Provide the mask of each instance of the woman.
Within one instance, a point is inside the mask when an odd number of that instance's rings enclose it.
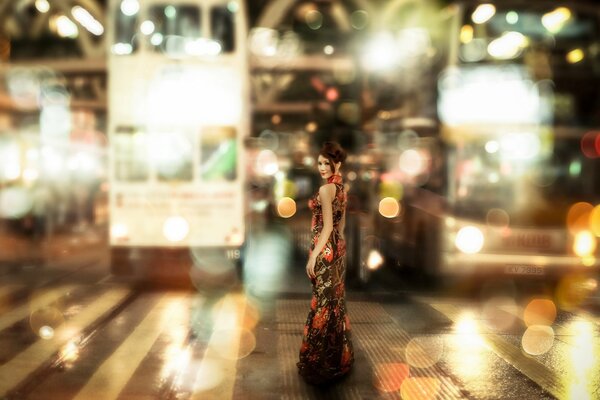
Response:
[[[299,372],[309,383],[320,384],[342,376],[350,370],[354,359],[349,320],[346,314],[344,285],[346,252],[345,241],[343,236],[347,198],[340,173],[341,166],[346,157],[344,150],[335,142],[326,142],[320,152],[318,158],[318,169],[322,177],[326,182],[309,201],[309,206],[313,213],[311,227],[313,237],[306,271],[312,283],[312,296],[311,305],[304,331],[298,366]]]

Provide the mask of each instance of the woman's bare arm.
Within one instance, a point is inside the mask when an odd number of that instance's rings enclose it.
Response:
[[[325,184],[319,190],[319,195],[322,209],[323,219],[323,228],[319,234],[319,238],[312,254],[316,257],[324,248],[333,230],[333,213],[332,208],[333,196],[332,189],[335,190],[335,186],[332,184]]]
[[[327,241],[333,230],[332,203],[334,194],[335,188],[333,184],[328,184],[321,187],[319,191],[320,202],[321,204],[323,216],[323,227],[319,235],[318,241],[310,255],[310,256],[307,262],[306,269],[307,274],[311,279],[315,278],[315,266],[317,257],[326,245]]]

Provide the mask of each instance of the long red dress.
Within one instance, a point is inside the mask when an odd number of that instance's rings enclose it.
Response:
[[[339,224],[343,217],[347,202],[347,198],[340,175],[333,175],[328,179],[328,183],[335,183],[336,191],[332,204],[333,230],[325,246],[316,259],[315,270],[316,277],[312,281],[312,295],[311,306],[304,329],[303,338],[297,365],[300,373],[309,383],[320,384],[342,376],[351,369],[354,359],[349,318],[346,312],[345,299],[345,290],[346,248],[339,231]],[[323,227],[323,218],[322,209],[317,193],[309,201],[309,206],[312,211],[312,218],[311,227],[312,235],[311,252],[313,251]]]

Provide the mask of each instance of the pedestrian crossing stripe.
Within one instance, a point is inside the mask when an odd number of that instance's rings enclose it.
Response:
[[[75,285],[67,285],[46,291],[39,296],[33,299],[27,304],[22,305],[8,312],[4,313],[0,319],[0,331],[1,331],[21,320],[28,317],[31,313],[40,309],[57,300],[75,288]]]
[[[177,324],[182,323],[181,311],[188,308],[184,301],[179,296],[171,295],[164,295],[135,329],[110,357],[103,362],[80,392],[75,396],[74,400],[84,400],[88,399],[105,400],[116,399],[154,343],[163,331]]]
[[[130,289],[118,288],[112,288],[103,294],[71,320],[60,326],[55,330],[52,338],[38,340],[6,363],[0,366],[0,396],[4,396],[7,392],[21,384],[26,378],[58,351],[80,335],[85,328],[109,312],[126,298],[130,294]]]
[[[193,385],[194,391],[191,398],[192,400],[229,399],[233,398],[233,394],[237,368],[237,355],[239,350],[241,335],[240,326],[247,308],[247,298],[238,295],[228,294],[224,299],[218,312],[214,325],[214,329],[209,341],[205,355],[201,362],[196,376],[196,380]],[[197,390],[203,386],[201,381],[204,377],[203,372],[207,370],[206,365],[213,360],[219,360],[219,367],[223,373],[223,378],[218,386],[218,390]],[[223,357],[223,349],[228,349],[228,357]]]
[[[567,390],[559,376],[543,364],[532,358],[522,353],[521,349],[514,346],[494,333],[485,333],[482,338],[491,350],[510,365],[518,370],[541,387],[557,398],[567,398]],[[429,305],[455,323],[459,321],[462,314],[462,310],[453,305],[449,304],[435,303],[431,302]]]

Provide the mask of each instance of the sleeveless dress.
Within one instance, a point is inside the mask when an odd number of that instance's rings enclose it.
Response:
[[[345,287],[346,251],[345,242],[342,238],[338,229],[346,207],[347,198],[340,175],[333,175],[328,179],[328,183],[335,183],[336,191],[332,204],[333,230],[325,246],[316,259],[315,270],[316,277],[312,281],[312,292],[311,307],[304,327],[303,338],[297,365],[299,372],[307,382],[314,384],[321,384],[342,376],[350,370],[354,361],[354,357],[349,319],[346,312],[345,299]],[[311,230],[312,234],[311,253],[319,238],[320,233],[323,227],[323,218],[322,209],[317,193],[309,201],[309,207],[312,212]]]

